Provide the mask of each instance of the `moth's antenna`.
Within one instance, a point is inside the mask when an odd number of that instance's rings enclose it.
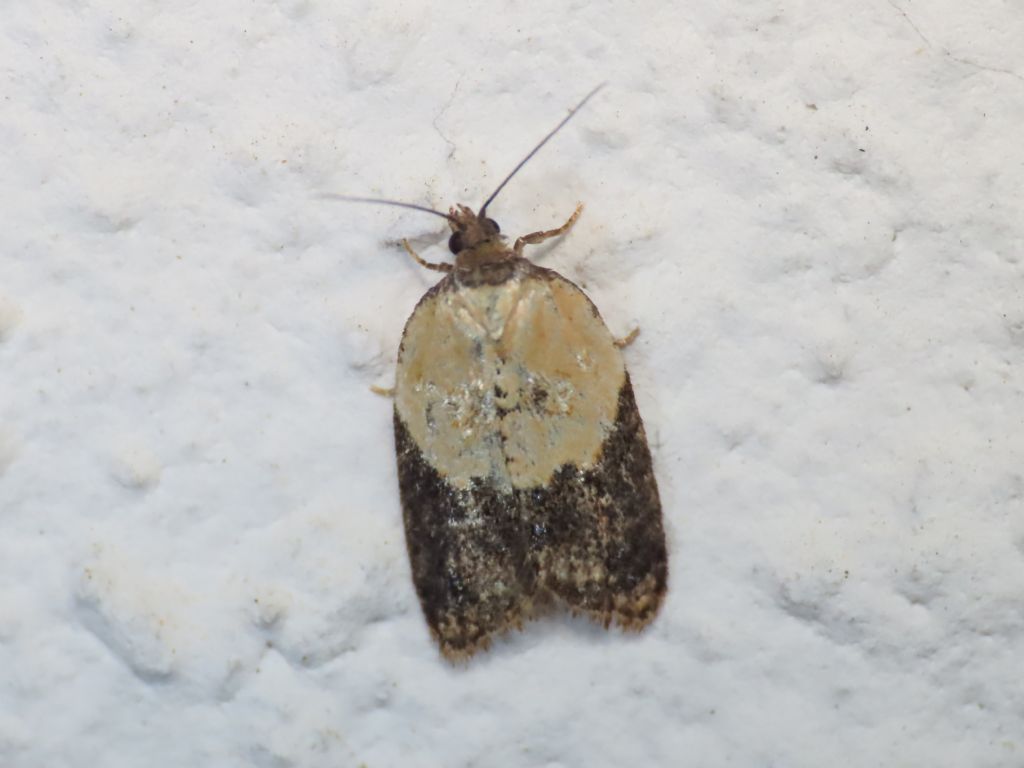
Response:
[[[427,207],[405,202],[377,198],[357,197],[328,193],[326,193],[320,196],[325,199],[330,199],[350,202],[380,204],[406,208],[433,214],[454,223],[455,219],[450,215]]]
[[[513,176],[563,127],[592,97],[608,83],[601,83],[586,95],[553,130],[548,133],[512,171],[500,184],[481,207],[478,216],[481,218],[485,217],[486,209]]]

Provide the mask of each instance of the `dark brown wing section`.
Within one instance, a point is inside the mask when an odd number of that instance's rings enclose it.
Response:
[[[616,424],[603,445],[599,465],[586,472],[567,465],[561,468],[548,488],[531,496],[528,513],[539,535],[534,537],[532,556],[538,567],[538,584],[565,602],[572,609],[585,612],[605,625],[616,623],[628,629],[640,629],[653,619],[664,597],[667,580],[667,554],[660,502],[650,452],[628,375],[619,393]]]
[[[488,486],[484,478],[476,488],[462,491],[450,487],[424,459],[396,412],[395,429],[399,479],[407,541],[414,582],[427,621],[447,658],[462,658],[487,645],[491,637],[519,624],[552,597],[606,625],[615,622],[628,629],[640,629],[653,619],[666,592],[667,553],[659,498],[644,430],[627,375],[619,396],[616,424],[604,444],[599,465],[588,471],[564,465],[547,487],[503,493]]]
[[[448,485],[423,457],[396,411],[394,420],[399,481],[407,543],[414,584],[427,622],[446,656],[453,659],[467,656],[487,645],[491,636],[519,624],[531,610],[531,596],[535,590],[535,574],[529,563],[528,527],[524,525],[517,498],[488,487],[483,479],[477,488],[461,491]]]

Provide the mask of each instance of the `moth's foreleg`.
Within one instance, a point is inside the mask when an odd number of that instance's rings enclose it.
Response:
[[[567,221],[561,227],[551,230],[535,232],[521,237],[517,239],[512,250],[519,257],[525,245],[531,245],[538,244],[548,239],[564,234],[573,226],[583,210],[583,205],[581,202]]]
[[[401,241],[404,248],[411,257],[420,265],[428,269],[447,273],[452,270],[452,265],[448,263],[439,263],[429,262],[425,260],[416,253],[410,245],[406,238]]]

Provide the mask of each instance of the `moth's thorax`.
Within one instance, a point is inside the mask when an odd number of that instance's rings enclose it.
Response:
[[[501,235],[496,235],[489,239],[479,243],[475,246],[461,251],[455,256],[454,275],[455,281],[459,286],[472,287],[483,285],[499,285],[509,280],[516,274],[518,263],[524,261],[521,257],[517,257],[508,247]]]

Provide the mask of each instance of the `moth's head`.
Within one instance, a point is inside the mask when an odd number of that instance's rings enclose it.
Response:
[[[504,236],[500,234],[500,227],[494,220],[487,217],[482,209],[479,215],[465,205],[458,205],[450,208],[449,217],[450,226],[453,233],[449,239],[449,250],[456,255],[465,250],[473,249],[481,243],[504,240]]]

